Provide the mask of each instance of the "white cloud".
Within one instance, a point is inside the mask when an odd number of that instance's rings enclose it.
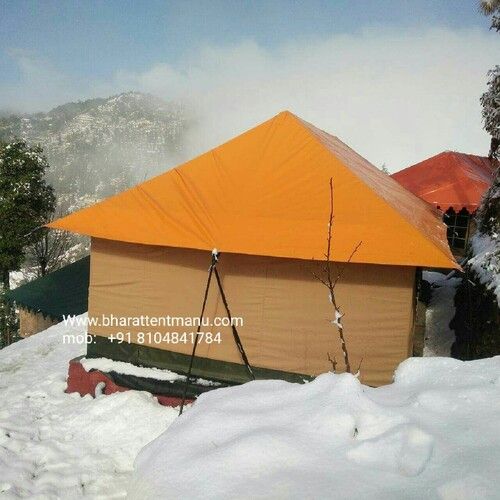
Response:
[[[428,29],[405,32],[380,27],[363,30],[358,34],[292,41],[271,49],[262,47],[249,40],[230,46],[206,46],[186,56],[175,66],[160,61],[144,73],[128,73],[117,71],[112,81],[106,82],[89,80],[85,89],[77,88],[64,79],[39,76],[31,67],[24,71],[29,77],[30,85],[21,84],[21,91],[30,95],[29,89],[37,78],[45,78],[45,97],[38,98],[43,102],[66,95],[79,96],[112,93],[129,89],[147,91],[170,100],[182,100],[195,110],[201,123],[191,138],[189,156],[199,153],[222,142],[284,109],[288,109],[318,126],[338,136],[379,167],[383,162],[394,171],[445,149],[452,149],[481,154],[488,152],[489,137],[482,131],[479,98],[486,86],[486,71],[496,64],[500,38],[496,34],[477,30]],[[25,102],[35,102],[38,96],[32,96]]]
[[[250,41],[229,47],[205,47],[175,67],[162,63],[141,74],[127,76],[128,85],[168,98],[184,100],[196,110],[202,119],[199,129],[193,137],[191,154],[200,153],[284,109],[289,109],[305,119],[338,136],[378,166],[386,163],[390,170],[394,171],[445,149],[452,149],[481,154],[488,152],[489,137],[482,131],[479,98],[485,87],[487,70],[497,62],[498,35],[472,30],[454,32],[447,29],[432,29],[408,32],[367,29],[356,35],[334,36],[330,38],[292,42],[274,49],[265,49]]]

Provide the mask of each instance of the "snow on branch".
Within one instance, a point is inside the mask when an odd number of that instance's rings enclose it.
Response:
[[[334,217],[334,189],[333,180],[331,177],[329,182],[330,192],[330,211],[328,224],[327,247],[325,254],[325,259],[321,275],[313,273],[314,277],[324,285],[328,289],[329,295],[329,302],[332,305],[334,316],[330,323],[335,326],[337,330],[341,347],[345,369],[346,372],[352,373],[349,356],[342,319],[344,315],[337,303],[335,293],[335,287],[344,274],[346,268],[361,245],[362,241],[358,243],[351,253],[346,263],[340,267],[335,277],[333,275],[331,263],[332,236]],[[336,371],[337,364],[337,360],[328,353],[327,354],[328,358],[332,365],[334,371]]]

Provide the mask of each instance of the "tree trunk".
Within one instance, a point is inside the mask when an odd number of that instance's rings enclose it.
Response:
[[[47,265],[47,263],[45,259],[40,259],[40,273],[42,277],[46,275]]]
[[[5,291],[10,290],[10,285],[9,270],[7,269],[1,269],[1,274],[3,290]]]

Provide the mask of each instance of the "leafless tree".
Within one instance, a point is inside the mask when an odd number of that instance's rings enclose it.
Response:
[[[71,244],[69,235],[66,232],[57,230],[48,230],[43,227],[41,237],[34,242],[31,246],[31,250],[34,258],[38,266],[38,272],[40,276],[44,276],[60,267],[64,264],[63,259],[64,255],[69,249]]]
[[[37,230],[33,235],[34,239],[28,250],[28,258],[36,268],[38,276],[43,276],[61,267],[65,264],[64,259],[65,255],[72,246],[73,242],[72,236],[68,232],[42,227]],[[61,217],[64,215],[61,210],[55,218]]]
[[[329,294],[329,300],[332,306],[334,315],[331,323],[336,327],[338,334],[346,373],[353,373],[352,372],[342,319],[344,315],[337,303],[335,292],[336,285],[342,277],[346,268],[361,245],[361,241],[356,245],[345,264],[339,267],[336,274],[333,272],[331,263],[332,239],[334,216],[334,193],[333,180],[331,177],[329,182],[330,190],[330,210],[328,226],[327,245],[327,249],[324,255],[325,259],[321,274],[314,273],[315,278],[319,280],[328,290]],[[334,371],[336,371],[337,363],[335,356],[331,357],[327,352],[328,358],[332,365]]]

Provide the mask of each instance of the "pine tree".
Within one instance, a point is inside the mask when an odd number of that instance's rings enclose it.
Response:
[[[35,239],[34,230],[45,222],[55,209],[55,196],[52,188],[45,180],[45,173],[49,166],[41,148],[37,146],[31,146],[22,140],[17,140],[8,144],[0,145],[0,284],[1,288],[0,299],[2,303],[0,307],[0,333],[4,344],[9,342],[12,312],[8,303],[2,297],[9,288],[9,272],[19,269],[23,261],[26,247]]]
[[[498,158],[499,154],[500,140],[500,65],[497,65],[496,67],[488,72],[488,90],[481,96],[480,100],[482,107],[482,113],[484,128],[491,136],[491,146],[489,156],[493,158]]]
[[[454,320],[457,340],[454,349],[456,355],[463,359],[474,359],[478,357],[493,356],[500,353],[499,319],[498,298],[490,291],[494,289],[495,276],[500,272],[500,172],[497,159],[499,155],[500,135],[500,65],[489,72],[488,89],[480,98],[484,128],[492,136],[489,156],[496,170],[492,184],[484,195],[476,215],[477,232],[473,235],[464,267],[466,275],[456,295],[455,302],[457,313]],[[480,5],[485,15],[493,15],[491,28],[500,31],[500,0],[483,0]]]
[[[500,31],[500,0],[480,0],[480,8],[483,13],[488,16],[492,15],[492,20],[491,29],[495,29],[496,31]]]
[[[500,66],[498,65],[488,72],[488,90],[481,96],[480,100],[482,107],[482,114],[484,125],[484,129],[490,134],[491,138],[490,157],[494,158],[498,158],[500,143]],[[488,16],[492,15],[492,22],[491,29],[495,29],[500,33],[500,0],[481,0],[480,7],[483,13]]]
[[[491,135],[491,145],[489,155],[493,162],[498,159],[500,151],[500,67],[498,64],[495,68],[489,71],[488,89],[480,98],[484,128]],[[492,185],[485,194],[477,214],[478,231],[481,233],[497,237],[500,230],[500,170],[497,163],[497,168]],[[492,15],[492,27],[500,31],[500,24],[498,23],[500,12],[500,0],[482,0],[480,4],[483,13],[487,15]]]

